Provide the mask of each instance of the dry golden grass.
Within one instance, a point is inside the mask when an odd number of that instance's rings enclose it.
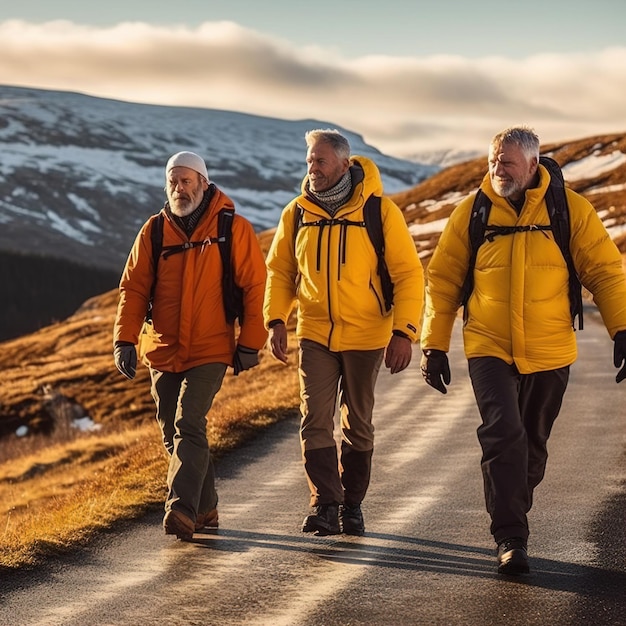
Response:
[[[0,419],[11,419],[48,432],[24,439],[4,436],[0,444],[0,569],[35,565],[47,557],[83,544],[99,531],[118,522],[136,517],[164,503],[167,460],[154,416],[147,369],[140,366],[135,381],[126,381],[114,368],[111,355],[111,333],[116,295],[112,292],[90,301],[67,321],[3,345],[1,361],[5,373],[0,385]],[[234,378],[230,369],[209,413],[208,438],[216,458],[254,436],[261,429],[296,412],[299,400],[295,361],[289,368],[279,363],[266,351],[261,352],[259,366]],[[90,415],[101,427],[100,431],[82,435],[67,425],[78,411]],[[295,347],[292,327],[290,343]]]
[[[59,444],[42,452],[0,465],[0,515],[6,519],[0,533],[0,565],[7,569],[36,564],[43,557],[68,549],[89,538],[97,531],[114,523],[140,514],[163,497],[163,480],[167,467],[156,425],[144,426],[106,436],[91,436],[78,439],[67,445]]]

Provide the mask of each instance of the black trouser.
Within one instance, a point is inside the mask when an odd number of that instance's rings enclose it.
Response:
[[[527,514],[532,505],[533,489],[543,480],[548,455],[547,442],[554,422],[559,413],[569,377],[569,366],[557,369],[521,375],[515,366],[493,357],[480,357],[469,359],[469,372],[482,422],[476,432],[483,452],[481,463],[487,512],[491,515],[491,532],[497,543],[508,537],[520,537],[526,540],[529,534]]]

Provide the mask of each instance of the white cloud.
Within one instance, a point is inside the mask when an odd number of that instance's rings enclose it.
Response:
[[[533,126],[544,142],[573,139],[594,134],[623,131],[626,84],[626,46],[584,54],[538,54],[522,59],[491,57],[472,59],[455,56],[411,57],[372,56],[347,59],[334,49],[295,45],[228,22],[206,22],[195,28],[154,26],[136,22],[101,28],[81,26],[65,21],[34,24],[13,20],[0,23],[0,73],[5,84],[75,91],[117,99],[149,103],[225,109],[287,119],[315,118],[332,122],[364,135],[365,140],[387,153],[403,157],[419,151],[449,148],[486,150],[491,136],[506,126],[521,123]]]

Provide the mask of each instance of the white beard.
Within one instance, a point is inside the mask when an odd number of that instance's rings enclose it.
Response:
[[[179,217],[185,217],[193,212],[197,207],[194,207],[192,200],[170,200],[169,202],[171,211],[175,215]]]

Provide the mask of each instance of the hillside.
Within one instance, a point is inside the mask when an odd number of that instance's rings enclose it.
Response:
[[[334,126],[328,120],[307,120],[291,121],[210,109],[145,105],[91,97],[75,93],[0,86],[0,146],[3,155],[0,170],[0,250],[24,253],[29,251],[120,273],[138,229],[149,216],[164,206],[165,165],[170,155],[183,149],[198,152],[206,160],[210,178],[235,201],[237,210],[251,221],[258,233],[275,225],[284,205],[297,192],[306,169],[304,133],[309,129]],[[376,159],[386,188],[391,192],[406,189],[439,169],[435,166],[426,166],[385,155],[348,129],[341,129],[349,139],[354,153]]]
[[[31,433],[51,434],[56,428],[68,428],[73,420],[87,417],[94,422],[113,429],[122,428],[124,424],[153,418],[154,407],[149,391],[149,371],[140,364],[135,381],[129,382],[116,371],[112,355],[112,332],[118,296],[116,289],[89,299],[69,318],[43,328],[39,331],[1,344],[0,364],[3,374],[0,384],[0,439],[14,434],[20,426],[27,426]],[[251,381],[246,377],[236,378],[228,374],[224,384],[242,388]],[[261,356],[267,361],[255,373],[282,367],[266,355]],[[265,252],[271,240],[268,232],[258,235],[262,247]],[[262,375],[256,384],[269,384]],[[279,383],[276,387],[277,398],[283,391]]]
[[[153,406],[148,391],[147,370],[140,366],[135,384],[129,385],[115,370],[111,356],[112,328],[118,292],[114,290],[90,299],[72,316],[37,332],[2,344],[0,364],[4,374],[0,383],[0,436],[10,436],[21,425],[27,424],[34,430],[50,431],[59,415],[59,404],[73,414],[88,416],[100,424],[116,426],[128,421],[153,419]],[[565,176],[573,188],[587,197],[595,206],[621,251],[626,255],[626,163],[626,137],[621,133],[564,143],[545,145],[543,152],[551,154],[564,165]],[[446,219],[457,202],[477,187],[486,170],[486,158],[478,158],[446,169],[407,191],[392,195],[404,212],[423,263],[427,264]],[[265,251],[268,247],[274,230],[266,230],[258,235]],[[227,376],[226,385],[243,384],[233,377]],[[272,360],[265,355],[267,368]]]
[[[251,221],[258,233],[275,225],[284,205],[298,190],[305,171],[305,130],[333,125],[325,120],[285,120],[210,109],[139,104],[86,96],[76,93],[0,86],[0,146],[2,153],[0,176],[0,251],[4,292],[9,295],[9,306],[0,308],[0,342],[37,330],[74,312],[81,302],[116,286],[126,258],[139,228],[151,214],[156,213],[164,204],[164,166],[170,155],[180,150],[193,150],[205,157],[211,179],[235,201],[237,210]],[[350,140],[354,152],[377,160],[386,188],[395,192],[410,187],[439,168],[387,156],[347,129],[341,129]],[[25,276],[13,267],[36,268]],[[29,294],[41,293],[42,297],[34,304]]]

